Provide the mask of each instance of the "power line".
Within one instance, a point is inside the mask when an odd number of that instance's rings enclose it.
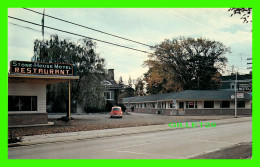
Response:
[[[24,28],[38,32],[42,32],[41,31],[30,27],[24,26],[17,24],[9,22],[7,23],[20,27]],[[200,65],[198,66],[209,67],[214,67],[214,66]],[[233,72],[231,70],[225,69],[221,69],[224,71]],[[246,78],[240,75],[244,73],[240,73],[239,76],[242,78],[247,79],[249,78]],[[199,71],[209,72],[207,71],[209,70],[203,70],[199,69]],[[241,69],[243,68],[235,67],[233,68]],[[48,32],[46,33],[50,34],[52,33]],[[232,67],[227,65],[226,65],[228,67]]]
[[[113,45],[120,47],[121,47],[137,51],[145,53],[151,54],[153,53],[149,53],[146,51],[141,50],[125,46],[109,42],[93,38],[89,37],[86,38],[92,39],[100,42],[101,42]],[[85,36],[78,34],[62,30],[46,26],[44,26],[44,27],[58,31],[65,32],[63,33],[68,33],[74,35],[83,37],[87,37]],[[28,23],[33,24],[38,26],[42,26],[42,25],[28,21],[21,19],[10,16],[7,17],[14,19]],[[23,26],[16,24],[8,22],[11,24],[22,27],[36,31],[40,31],[29,27]],[[234,67],[238,69],[248,70],[249,69],[238,68],[240,67]],[[211,67],[213,66],[209,66],[203,65],[202,66],[207,67]],[[226,69],[225,69],[224,71],[231,71]],[[159,48],[157,49],[161,49],[163,48]],[[201,70],[199,71],[203,71],[205,70]]]
[[[99,30],[89,27],[76,23],[62,19],[49,15],[45,14],[44,16],[49,17],[53,19],[54,19],[65,22],[71,24],[82,27],[88,29],[101,33],[111,36],[121,39],[129,41],[135,43],[150,47],[154,48],[155,47],[144,43],[133,40],[127,38],[121,37],[117,35],[112,35],[114,34],[109,33]],[[26,8],[22,8],[24,9],[41,15],[43,14],[41,13],[31,9]]]
[[[38,30],[30,27],[17,24],[10,22],[8,22],[9,24],[20,27],[31,30],[37,32],[41,32],[41,30]],[[52,33],[48,32],[46,33],[50,34]]]
[[[45,28],[51,29],[57,31],[64,32],[62,33],[67,33],[72,35],[79,36],[84,38],[88,38],[92,40],[98,41],[104,43],[116,46],[128,49],[141,52],[150,54],[152,54],[146,51],[141,50],[129,47],[117,44],[110,42],[109,42],[102,40],[97,39],[90,37],[89,37],[82,35],[74,33],[68,31],[62,30],[55,28],[47,26],[44,25]],[[17,20],[31,24],[39,26],[43,27],[42,26],[42,25],[32,22],[18,18],[10,16],[8,16],[9,18]]]

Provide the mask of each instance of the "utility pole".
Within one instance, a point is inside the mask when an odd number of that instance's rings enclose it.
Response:
[[[235,87],[235,119],[237,116],[237,72],[236,74]]]
[[[251,60],[252,61],[252,58],[247,58],[247,60]],[[252,69],[252,66],[251,67],[247,67],[247,69]],[[252,62],[246,63],[249,65],[250,63],[252,65]]]
[[[198,76],[198,91],[199,89],[199,80],[200,78]]]
[[[71,120],[71,87],[70,78],[69,81],[69,107],[67,115],[68,119]]]

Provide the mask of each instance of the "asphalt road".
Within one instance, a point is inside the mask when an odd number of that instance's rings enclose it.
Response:
[[[186,159],[195,157],[199,155],[216,151],[239,143],[252,141],[252,122],[239,122],[241,123],[225,124],[210,128],[203,127],[197,128],[186,128],[167,131],[163,131],[119,136],[91,139],[79,141],[49,144],[34,145],[9,148],[9,159]]]

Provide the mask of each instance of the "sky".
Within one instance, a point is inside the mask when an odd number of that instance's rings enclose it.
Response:
[[[241,74],[250,73],[247,69],[249,61],[246,59],[252,57],[252,23],[243,23],[238,14],[231,17],[228,8],[45,8],[45,14],[53,16],[115,35],[147,44],[153,46],[160,43],[166,39],[176,38],[181,36],[197,38],[202,37],[211,40],[222,42],[225,46],[230,47],[232,53],[226,54],[228,61],[228,70],[232,70],[232,67]],[[149,69],[143,66],[144,61],[149,59],[148,54],[95,41],[97,45],[97,53],[106,60],[106,69],[114,69],[115,77],[117,81],[121,75],[126,85],[129,78],[135,79],[142,76]],[[8,61],[17,60],[30,61],[33,54],[33,43],[35,39],[43,39],[40,26],[33,25],[9,18],[8,21]],[[45,26],[48,26],[83,35],[89,37],[130,47],[152,53],[153,51],[149,47],[120,39],[74,25],[45,17]],[[40,24],[43,16],[21,8],[8,8],[8,15]],[[45,28],[45,32],[44,39],[49,39],[51,34],[56,34],[60,37],[75,42],[83,38],[72,35]],[[36,11],[43,13],[43,8],[32,9]]]

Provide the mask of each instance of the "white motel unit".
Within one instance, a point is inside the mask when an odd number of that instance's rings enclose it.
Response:
[[[125,106],[126,106],[128,111],[129,111],[158,114],[169,115],[233,115],[235,112],[235,107],[234,90],[187,90],[180,92],[169,93],[163,94],[158,94],[146,96],[132,97],[122,99]],[[251,93],[241,92],[237,94],[237,111],[239,115],[244,114],[252,114],[252,97]]]

